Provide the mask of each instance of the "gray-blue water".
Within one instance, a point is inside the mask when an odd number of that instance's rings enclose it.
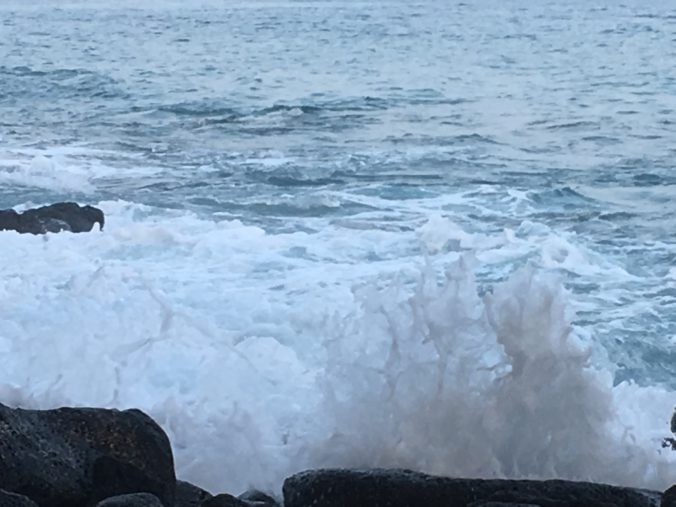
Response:
[[[337,317],[347,334],[382,321],[361,314],[417,294],[416,280],[426,264],[440,274],[458,259],[467,260],[478,284],[463,300],[486,294],[526,265],[566,288],[565,303],[575,334],[592,352],[591,366],[609,372],[611,385],[633,384],[645,399],[675,400],[676,353],[676,4],[627,2],[347,2],[335,1],[207,2],[7,0],[0,5],[0,208],[68,200],[99,205],[109,217],[104,234],[35,238],[0,232],[3,270],[0,274],[0,351],[13,366],[0,379],[21,391],[17,403],[140,405],[171,428],[174,445],[197,445],[172,424],[170,403],[203,407],[185,420],[232,427],[232,403],[255,420],[262,418],[247,402],[240,383],[257,385],[246,365],[221,379],[222,364],[203,370],[215,353],[230,357],[234,346],[249,361],[275,364],[277,357],[293,356],[295,384],[309,385],[329,367],[324,363]],[[267,372],[253,393],[274,421],[258,429],[257,438],[274,440],[299,418],[274,403],[301,396],[290,387],[287,399],[268,386]],[[303,460],[275,468],[264,461],[269,446],[257,453],[250,473],[236,472],[233,485],[258,477],[273,482]],[[216,487],[215,458],[195,466],[195,452],[186,449],[181,471],[194,480]],[[656,435],[671,411],[668,401],[654,411]],[[80,385],[93,367],[103,377],[93,386]],[[323,390],[306,386],[308,399],[322,399]],[[90,364],[71,356],[89,346]],[[449,471],[431,458],[418,467]],[[497,474],[536,473],[522,463],[520,472],[505,468]],[[214,384],[233,391],[213,400]],[[157,340],[163,344],[162,352],[144,350]],[[627,403],[623,410],[645,411],[644,405]],[[407,460],[383,459],[379,464],[412,464]],[[413,324],[411,337],[427,332]],[[306,415],[315,401],[297,409]],[[310,438],[297,448],[314,448]]]

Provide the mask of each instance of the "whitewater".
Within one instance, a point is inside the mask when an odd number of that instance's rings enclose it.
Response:
[[[676,401],[676,105],[676,3],[596,2],[406,2],[280,1],[222,2],[9,0],[0,4],[0,208],[22,209],[64,200],[99,206],[107,216],[103,232],[36,236],[0,231],[0,403],[29,408],[92,406],[143,409],[169,433],[178,476],[213,491],[239,492],[251,486],[278,493],[285,476],[312,467],[404,467],[449,476],[582,479],[663,490],[676,481],[676,452],[661,448]]]

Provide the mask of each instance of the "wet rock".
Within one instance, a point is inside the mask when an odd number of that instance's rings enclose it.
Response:
[[[20,228],[20,224],[19,213],[11,209],[7,210],[0,210],[0,230],[13,230],[18,231]]]
[[[253,507],[280,507],[280,503],[271,496],[257,490],[249,490],[242,494],[238,498],[247,502]]]
[[[661,507],[676,507],[676,484],[663,493],[661,504]]]
[[[176,507],[200,507],[204,501],[212,498],[212,495],[208,492],[190,483],[180,480],[176,482]]]
[[[220,494],[208,499],[201,503],[200,507],[280,507],[280,504],[272,497],[266,494],[256,490],[249,490],[238,497],[228,494]]]
[[[523,503],[501,502],[484,502],[481,501],[477,502],[473,502],[466,507],[541,507],[533,503]]]
[[[0,507],[38,507],[38,505],[30,499],[25,496],[5,491],[0,489]]]
[[[34,410],[12,409],[0,404],[0,488],[27,496],[43,507],[89,507],[106,498],[129,493],[145,492],[154,494],[167,506],[173,506],[175,497],[175,480],[172,454],[168,439],[159,426],[148,416],[137,410],[115,410],[84,408],[64,408],[52,410]]]
[[[120,495],[108,498],[98,503],[95,507],[164,507],[161,501],[154,495],[147,493],[136,493],[130,494]]]
[[[219,494],[203,502],[200,507],[252,507],[249,503],[234,496],[227,494]]]
[[[663,443],[663,447],[670,447],[674,450],[676,450],[676,438],[669,437],[664,439]],[[675,407],[670,423],[670,429],[673,434],[676,435],[676,409]]]
[[[481,501],[477,502],[473,502],[466,507],[540,507],[539,505],[533,504],[516,503],[508,502],[494,502],[490,501],[488,502]]]
[[[19,213],[11,209],[7,210],[0,210],[0,230],[12,230],[20,233],[43,234],[49,232],[71,231],[77,233],[91,231],[95,224],[99,223],[99,229],[102,230],[104,225],[104,215],[102,210],[88,205],[82,206],[72,202],[63,202],[29,210]]]
[[[329,470],[304,471],[285,480],[283,488],[285,507],[305,507],[309,505],[316,507],[408,507],[412,506],[439,507],[465,507],[490,502],[533,505],[541,507],[587,507],[591,506],[622,507],[658,507],[658,493],[599,484],[558,480],[537,481],[529,480],[502,480],[458,479],[439,477],[406,470]]]

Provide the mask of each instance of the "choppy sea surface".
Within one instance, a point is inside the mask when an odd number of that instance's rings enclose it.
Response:
[[[24,208],[67,199],[99,206],[107,215],[102,233],[32,236],[0,231],[0,403],[45,408],[67,404],[141,408],[158,420],[172,440],[179,477],[216,491],[258,487],[278,491],[283,477],[304,468],[324,466],[402,466],[441,474],[492,477],[563,477],[664,489],[676,476],[676,454],[661,449],[676,397],[676,2],[561,1],[381,2],[310,1],[216,2],[6,0],[0,3],[0,208]]]

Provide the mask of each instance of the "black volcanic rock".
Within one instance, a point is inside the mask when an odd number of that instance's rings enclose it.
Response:
[[[25,496],[5,491],[0,489],[0,507],[38,507],[38,505],[30,499]]]
[[[232,495],[228,494],[219,494],[206,500],[202,503],[200,507],[251,507],[251,504]]]
[[[21,228],[20,217],[21,215],[12,209],[7,210],[0,210],[0,230],[13,230],[17,231]]]
[[[495,502],[491,501],[487,502],[481,501],[473,502],[466,507],[540,507],[539,505],[533,504],[518,503],[506,502]]]
[[[671,437],[663,439],[663,447],[670,447],[674,450],[676,450],[676,438]],[[676,435],[676,409],[675,407],[670,423],[670,429],[673,434]]]
[[[458,479],[439,477],[406,470],[351,470],[329,469],[302,472],[285,480],[283,488],[285,507],[418,507],[477,507],[481,505],[522,504],[544,507],[658,507],[659,493],[606,485],[558,480],[535,481],[529,480],[506,480]]]
[[[661,507],[676,507],[676,485],[675,485],[665,491],[662,498]]]
[[[43,234],[49,232],[71,231],[77,233],[91,231],[97,222],[101,231],[105,221],[102,210],[88,205],[83,206],[70,202],[62,202],[29,210],[19,213],[11,209],[7,210],[0,210],[0,230],[13,230],[20,233]]]
[[[52,410],[34,410],[12,409],[0,404],[0,488],[26,496],[43,507],[89,507],[109,497],[131,493],[145,492],[155,494],[166,507],[173,507],[175,496],[175,481],[172,453],[168,439],[159,426],[148,416],[137,410],[115,410],[84,408],[64,408]]]
[[[220,494],[212,497],[202,502],[199,507],[280,507],[280,504],[273,498],[266,494],[256,490],[249,490],[238,497],[228,494]]]
[[[188,482],[178,480],[176,483],[176,507],[200,507],[202,503],[212,497],[210,493]]]
[[[239,499],[247,502],[251,505],[255,507],[280,507],[279,502],[269,495],[258,490],[249,490],[244,493],[238,496]]]
[[[164,507],[162,503],[156,496],[148,493],[134,493],[130,494],[120,495],[108,498],[96,504],[96,507]]]

